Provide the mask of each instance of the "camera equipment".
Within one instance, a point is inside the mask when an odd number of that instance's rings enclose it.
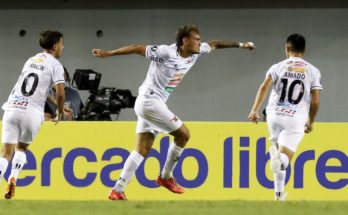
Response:
[[[80,69],[76,69],[74,74],[72,82],[72,86],[73,86],[74,82],[79,90],[84,90],[97,91],[100,83],[101,78],[101,74],[88,69],[86,70]]]
[[[112,121],[110,114],[115,114],[118,116],[121,110],[125,108],[133,108],[135,103],[136,97],[132,96],[131,90],[125,89],[119,89],[112,87],[105,87],[98,89],[101,77],[101,74],[90,70],[83,70],[77,69],[74,74],[73,83],[75,82],[79,90],[89,90],[90,94],[85,103],[85,107],[80,116],[80,120],[97,121]]]

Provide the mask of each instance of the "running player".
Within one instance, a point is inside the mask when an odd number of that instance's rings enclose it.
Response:
[[[176,43],[171,45],[131,45],[110,51],[99,49],[92,49],[93,56],[100,57],[107,57],[117,55],[138,54],[147,58],[151,61],[145,81],[140,87],[138,96],[134,108],[138,118],[136,130],[137,136],[137,144],[136,148],[130,155],[126,161],[121,174],[114,187],[108,194],[109,199],[114,200],[122,200],[126,199],[124,192],[126,186],[134,175],[136,170],[149,152],[153,144],[155,138],[158,132],[163,132],[168,133],[174,136],[174,141],[169,147],[164,167],[156,181],[158,185],[162,186],[175,193],[184,193],[184,188],[179,185],[173,177],[172,173],[185,146],[190,137],[189,130],[178,117],[167,107],[166,102],[168,98],[200,56],[210,53],[212,50],[226,48],[233,48],[254,49],[254,45],[250,42],[242,43],[226,41],[211,41],[207,43],[201,43],[199,30],[196,26],[190,25],[181,27],[177,30],[176,37]]]
[[[313,130],[313,125],[319,106],[322,87],[320,80],[321,75],[318,69],[303,59],[302,60],[305,50],[305,39],[302,35],[296,34],[292,34],[287,39],[285,48],[287,59],[280,62],[272,66],[267,73],[264,81],[261,85],[257,93],[254,104],[248,118],[257,124],[259,117],[259,110],[269,90],[272,86],[272,90],[267,107],[267,121],[272,145],[270,149],[271,162],[270,163],[274,176],[275,199],[283,201],[287,198],[284,190],[286,174],[286,170],[298,146],[304,135],[304,132],[308,133]]]
[[[50,88],[54,84],[57,92],[56,97],[59,111],[56,121],[61,120],[64,115],[63,109],[64,105],[64,72],[63,67],[57,59],[61,56],[64,47],[63,36],[60,32],[54,31],[43,31],[40,36],[39,43],[44,51],[28,59],[24,66],[17,82],[11,92],[7,101],[3,106],[4,113],[2,123],[2,152],[0,158],[0,180],[1,180],[8,166],[8,164],[13,154],[11,173],[8,179],[8,185],[5,194],[6,199],[14,198],[16,181],[19,174],[26,162],[26,156],[25,152],[37,133],[44,118],[44,105]]]

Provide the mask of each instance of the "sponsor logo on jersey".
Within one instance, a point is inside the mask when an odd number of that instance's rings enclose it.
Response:
[[[168,81],[167,86],[165,89],[166,91],[170,93],[174,91],[174,90],[181,81],[183,78],[185,74],[186,73],[176,73],[178,74],[174,74],[173,78]]]
[[[288,69],[289,72],[293,72],[304,73],[308,70],[304,67],[297,67],[289,66]]]
[[[165,91],[169,93],[172,93],[175,89],[175,87],[165,87]]]
[[[160,63],[164,63],[164,59],[160,58],[161,57],[156,57],[152,55],[151,57],[150,55],[150,59],[155,62]]]

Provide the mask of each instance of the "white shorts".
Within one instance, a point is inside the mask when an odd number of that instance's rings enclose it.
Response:
[[[139,95],[136,100],[134,109],[136,114],[137,114],[138,120],[136,129],[136,133],[141,133],[150,132],[156,135],[159,132],[171,133],[181,127],[183,123],[176,115],[169,110],[165,102],[159,99],[148,96]]]
[[[282,146],[284,146],[294,152],[295,152],[298,146],[304,135],[304,132],[306,121],[302,119],[290,118],[273,114],[271,115],[267,115],[267,122],[270,135],[270,141],[274,144],[278,144]]]
[[[2,143],[12,144],[16,144],[20,142],[30,144],[37,133],[44,119],[42,114],[11,111],[5,111],[3,116],[2,125]]]

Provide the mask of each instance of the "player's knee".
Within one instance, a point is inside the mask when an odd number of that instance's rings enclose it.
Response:
[[[28,148],[29,144],[24,143],[21,143],[17,144],[17,149],[22,151],[26,151]]]
[[[146,157],[150,151],[152,147],[152,145],[150,144],[138,144],[137,149],[136,151],[143,156]]]
[[[183,134],[183,138],[185,142],[188,142],[190,138],[190,132],[187,128]]]
[[[5,147],[3,148],[2,157],[3,157],[7,159],[7,160],[11,160],[13,154],[15,150],[14,148],[10,147]]]
[[[190,138],[190,133],[188,129],[185,125],[182,125],[179,129],[171,133],[170,134],[174,136],[174,140],[176,145],[183,148],[186,144]]]
[[[281,164],[281,169],[284,170],[289,166],[289,159],[287,155],[283,153],[280,153],[280,158],[282,165]]]

